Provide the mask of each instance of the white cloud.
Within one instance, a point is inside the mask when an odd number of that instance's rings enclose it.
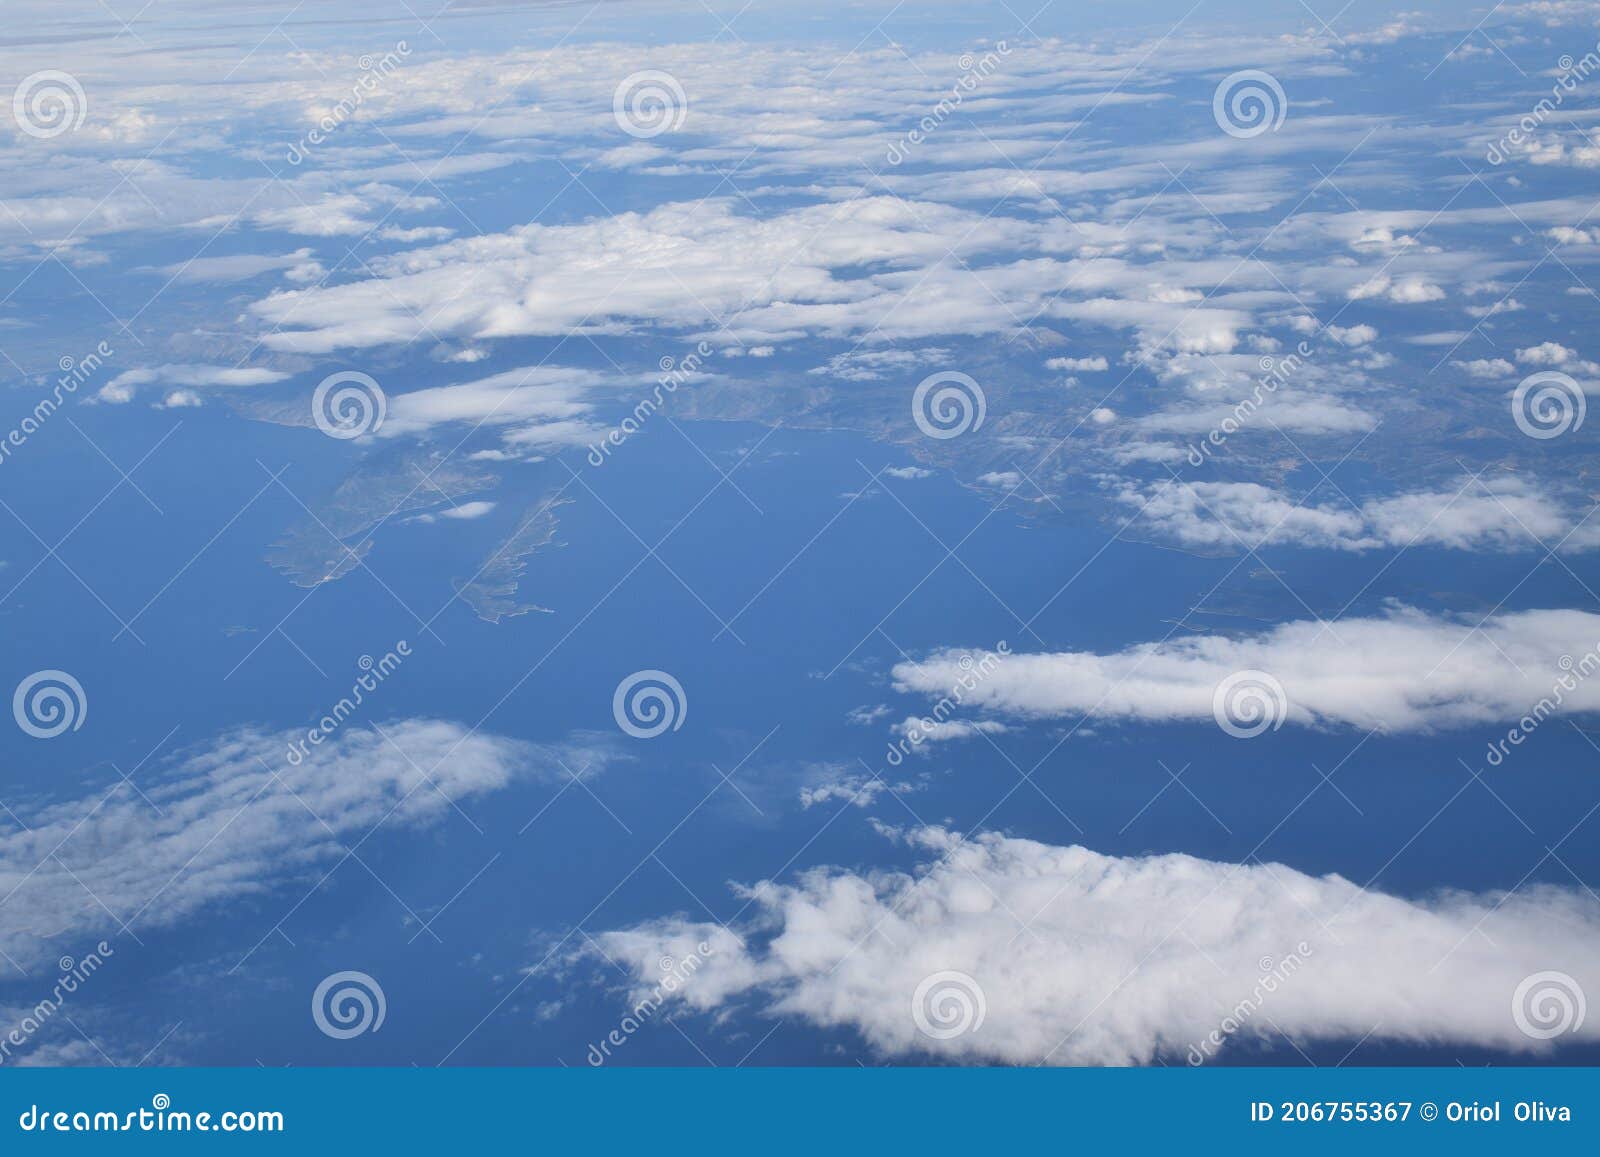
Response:
[[[440,512],[440,517],[452,519],[470,520],[482,517],[494,509],[497,503],[490,501],[471,501],[454,506],[447,510]]]
[[[1430,545],[1454,549],[1527,550],[1545,545],[1573,550],[1595,548],[1600,526],[1591,527],[1532,484],[1514,477],[1474,483],[1455,491],[1422,491],[1366,500],[1358,508],[1343,499],[1300,503],[1283,491],[1253,483],[1160,481],[1141,489],[1125,483],[1117,493],[1119,500],[1138,512],[1136,524],[1189,546],[1244,550],[1270,544],[1357,551]]]
[[[1347,327],[1332,325],[1326,326],[1326,333],[1337,342],[1349,347],[1360,347],[1368,344],[1377,338],[1378,332],[1374,327],[1364,324]]]
[[[1585,375],[1600,375],[1600,364],[1582,358],[1577,351],[1553,341],[1546,341],[1535,346],[1518,349],[1515,356],[1518,362],[1527,365],[1550,367],[1559,367],[1570,372]]]
[[[829,768],[819,769],[813,782],[802,786],[799,793],[799,799],[803,810],[834,801],[865,809],[875,803],[879,796],[887,792],[897,795],[909,794],[918,790],[918,785],[904,781],[891,784],[882,778],[846,768]]]
[[[926,347],[919,349],[854,350],[832,356],[825,365],[812,368],[807,373],[850,381],[864,381],[879,380],[890,376],[909,374],[915,367],[947,359],[951,351],[940,347]]]
[[[1551,697],[1565,655],[1574,660],[1600,645],[1600,615],[1574,610],[1536,610],[1497,614],[1482,620],[1436,616],[1396,607],[1382,617],[1340,619],[1332,624],[1295,620],[1243,637],[1181,636],[1108,653],[1066,652],[1013,655],[966,697],[970,708],[1028,718],[1079,716],[1159,722],[1213,721],[1213,697],[1221,681],[1242,670],[1266,671],[1282,685],[1287,698],[1287,723],[1402,732],[1517,720]],[[892,671],[898,689],[937,698],[960,673],[959,652],[940,652],[924,660],[897,664]],[[1600,679],[1588,679],[1545,708],[1560,714],[1600,711]]]
[[[1244,423],[1232,437],[1254,433],[1276,435],[1272,425],[1287,432],[1316,435],[1364,432],[1374,427],[1377,419],[1370,410],[1345,402],[1336,396],[1280,391],[1265,396],[1254,417]],[[1230,429],[1240,423],[1232,400],[1222,403],[1174,406],[1140,418],[1133,425],[1143,432],[1194,435],[1204,435],[1213,430]]]
[[[378,230],[376,236],[382,239],[405,243],[424,242],[432,243],[450,239],[456,233],[452,228],[438,226],[406,228],[390,226]]]
[[[1502,358],[1476,359],[1469,361],[1457,361],[1452,363],[1461,369],[1471,377],[1480,380],[1502,380],[1517,374],[1515,366],[1510,362]]]
[[[96,396],[99,400],[114,403],[125,403],[134,398],[138,386],[153,384],[196,388],[242,388],[269,384],[288,379],[290,375],[275,370],[199,364],[170,364],[125,371],[115,376]],[[177,404],[199,404],[198,396],[189,391],[181,391],[179,395],[188,399]],[[168,404],[174,404],[169,395]]]
[[[664,204],[644,213],[627,213],[566,225],[533,224],[376,259],[368,264],[378,277],[347,284],[273,294],[252,308],[264,321],[284,328],[264,339],[273,348],[318,352],[412,340],[423,317],[433,334],[478,340],[519,335],[622,332],[653,325],[696,327],[726,324],[725,334],[755,345],[807,334],[845,335],[872,332],[878,341],[943,333],[989,333],[1015,326],[1015,310],[1047,304],[1048,269],[1020,264],[985,268],[982,274],[944,264],[950,252],[972,256],[1016,247],[1063,254],[1076,246],[1066,222],[1035,224],[927,203],[909,203],[885,197],[861,197],[839,204],[810,205],[765,217],[744,216],[733,199]],[[889,267],[864,277],[843,276],[871,263]],[[1108,265],[1100,280],[1120,276]]]
[[[1075,372],[1102,372],[1108,369],[1108,361],[1104,356],[1097,355],[1083,358],[1063,357],[1051,358],[1046,361],[1047,369]]]
[[[290,271],[314,264],[311,249],[300,249],[290,253],[278,255],[265,254],[257,255],[245,254],[216,257],[198,257],[186,262],[166,266],[158,271],[180,282],[211,283],[227,283],[247,280],[267,272]]]
[[[656,983],[660,959],[703,940],[715,948],[694,978],[673,997],[705,1012],[755,997],[768,1016],[857,1031],[874,1051],[892,1057],[933,1056],[948,1062],[1077,1065],[1180,1063],[1248,999],[1259,999],[1259,1010],[1239,1018],[1238,1035],[1266,1040],[1371,1040],[1472,1045],[1548,1055],[1556,1043],[1525,1036],[1513,1017],[1513,995],[1526,976],[1546,970],[1565,971],[1592,994],[1600,985],[1600,905],[1581,890],[1534,887],[1487,895],[1456,893],[1415,900],[1364,890],[1336,875],[1314,877],[1277,864],[1226,864],[1180,855],[1122,857],[991,834],[965,840],[939,828],[922,828],[907,838],[937,860],[911,874],[815,870],[791,884],[762,883],[744,891],[757,915],[742,934],[673,918],[595,936],[606,956],[624,965],[642,992]],[[983,995],[982,1025],[941,1040],[919,1030],[912,1002],[927,978],[942,972],[963,972]],[[1263,995],[1261,977],[1293,954],[1297,964]],[[1591,1016],[1567,1041],[1600,1039],[1600,1022]]]
[[[592,370],[546,365],[508,370],[488,377],[458,384],[421,389],[389,397],[387,417],[378,432],[381,437],[422,436],[441,425],[467,423],[502,429],[507,442],[523,447],[583,445],[605,434],[604,428],[588,420],[593,408],[587,396],[596,386],[625,384],[613,376]],[[649,381],[641,375],[639,383]]]
[[[107,910],[139,932],[179,924],[213,904],[261,895],[284,883],[317,877],[339,858],[347,839],[361,837],[382,820],[388,831],[432,823],[477,796],[505,787],[518,775],[543,774],[565,778],[557,759],[600,767],[615,756],[608,741],[575,736],[581,754],[472,731],[450,722],[410,718],[383,724],[380,731],[348,725],[319,746],[309,746],[298,764],[290,763],[289,748],[305,731],[271,733],[252,729],[229,732],[171,762],[164,770],[139,776],[143,796],[125,784],[31,809],[12,804],[27,828],[0,834],[0,895],[8,892],[0,948],[20,961],[55,957],[59,937],[111,935],[119,929]]]
[[[955,741],[975,738],[981,735],[1003,734],[1011,729],[998,720],[983,720],[975,721],[960,719],[939,720],[912,716],[905,719],[891,729],[893,733],[909,739],[914,743]]]
[[[468,501],[434,513],[420,515],[410,521],[425,523],[433,523],[440,519],[463,520],[475,520],[488,514],[498,505],[492,501]]]
[[[1347,290],[1347,296],[1352,300],[1361,300],[1381,296],[1387,297],[1390,301],[1403,304],[1415,304],[1441,300],[1445,295],[1441,288],[1420,276],[1410,276],[1397,280],[1381,273]]]
[[[259,211],[253,217],[254,223],[265,229],[274,229],[305,236],[326,237],[361,235],[373,229],[377,223],[365,215],[370,211],[370,204],[354,194],[329,195],[313,204],[296,204]]]

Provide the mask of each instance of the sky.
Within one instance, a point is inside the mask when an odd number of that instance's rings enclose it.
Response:
[[[0,607],[12,711],[0,743],[0,1065],[833,1065],[1588,1064],[1600,1059],[1600,840],[1600,502],[1594,472],[1600,224],[1600,4],[1566,0],[1488,6],[1145,1],[1114,4],[348,3],[15,3],[0,42]]]

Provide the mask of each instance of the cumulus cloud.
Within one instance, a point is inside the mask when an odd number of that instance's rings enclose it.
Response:
[[[1386,274],[1379,274],[1347,290],[1347,297],[1353,301],[1382,296],[1393,302],[1401,304],[1416,304],[1442,300],[1445,296],[1443,289],[1420,276],[1409,276],[1397,280]]]
[[[592,370],[546,365],[514,369],[467,382],[412,391],[389,397],[387,417],[377,433],[382,437],[423,436],[439,426],[463,423],[501,430],[507,442],[523,448],[584,445],[604,435],[604,428],[589,419],[594,409],[589,394],[598,387],[627,385],[629,380]],[[649,380],[642,375],[633,384],[642,385]]]
[[[227,733],[138,778],[142,795],[127,784],[30,809],[12,802],[13,813],[25,826],[0,833],[0,897],[4,897],[0,948],[20,962],[54,959],[59,945],[118,932],[122,921],[136,932],[176,925],[219,903],[267,893],[281,884],[316,877],[339,858],[346,840],[359,838],[381,822],[391,830],[434,823],[475,797],[504,788],[517,776],[543,774],[566,779],[560,765],[601,767],[614,756],[611,743],[578,735],[565,747],[547,747],[473,731],[452,722],[407,718],[367,729],[349,725],[292,762],[291,744],[305,739],[305,731],[273,733],[250,729]]]
[[[860,195],[758,216],[734,198],[662,204],[653,209],[557,225],[538,223],[374,259],[364,280],[272,294],[251,308],[272,329],[262,340],[268,347],[311,353],[411,341],[421,318],[434,335],[473,342],[516,336],[633,332],[658,327],[701,330],[757,347],[804,337],[869,337],[874,343],[1011,331],[1028,318],[1057,317],[1135,331],[1146,348],[1212,353],[1228,352],[1255,320],[1251,309],[1203,299],[1189,284],[1255,291],[1256,300],[1288,300],[1261,267],[1218,259],[1163,261],[1163,289],[1140,262],[1100,254],[1071,222],[1057,218],[1041,222],[892,197]],[[849,355],[819,370],[851,379],[879,376],[926,354],[896,350],[878,358]]]
[[[1538,610],[1494,614],[1481,622],[1397,607],[1380,617],[1342,619],[1332,624],[1298,620],[1239,637],[1187,636],[1136,645],[1113,653],[1067,652],[1014,654],[966,696],[969,707],[1024,718],[1072,716],[1157,722],[1212,721],[1217,687],[1240,671],[1266,671],[1283,686],[1287,723],[1314,726],[1346,726],[1392,732],[1421,731],[1519,719],[1529,713],[1564,714],[1600,712],[1600,680],[1578,680],[1575,687],[1553,697],[1555,682],[1566,674],[1561,657],[1582,665],[1582,656],[1600,646],[1600,615],[1576,610]],[[961,675],[960,652],[941,652],[919,661],[900,662],[892,670],[899,690],[937,698]]]
[[[426,523],[432,523],[440,519],[461,520],[474,520],[484,517],[498,505],[492,501],[469,501],[454,505],[441,511],[420,515],[411,521]]]
[[[1338,396],[1301,393],[1289,394],[1282,391],[1265,396],[1252,418],[1241,425],[1235,402],[1175,405],[1140,418],[1134,425],[1142,432],[1202,436],[1212,431],[1239,428],[1232,436],[1273,433],[1273,427],[1294,434],[1324,435],[1361,433],[1373,428],[1378,420],[1370,409],[1341,400]]]
[[[931,718],[908,717],[891,729],[895,733],[918,744],[925,742],[943,742],[968,739],[987,734],[1003,734],[1011,729],[998,720],[980,720],[950,719],[941,721]]]
[[[702,1012],[753,999],[765,1014],[858,1033],[875,1052],[892,1057],[932,1056],[947,1062],[1078,1065],[1181,1063],[1218,1031],[1222,1050],[1230,1039],[1359,1040],[1463,1044],[1549,1055],[1558,1042],[1526,1036],[1513,1016],[1513,993],[1533,973],[1562,970],[1591,992],[1600,984],[1600,904],[1582,890],[1547,887],[1411,899],[1361,889],[1338,875],[1311,876],[1279,864],[1227,864],[1181,855],[1120,857],[989,833],[968,840],[939,828],[921,828],[906,837],[935,860],[910,874],[817,869],[788,884],[764,882],[743,890],[756,916],[741,930],[671,918],[595,936],[601,951],[627,969],[643,993],[660,977],[658,961],[703,941],[713,948],[700,972],[672,998]],[[982,1009],[982,1020],[947,1005],[955,1032],[936,1035],[940,983]],[[1600,1041],[1600,1024],[1591,1017],[1567,1040]],[[1265,974],[1280,974],[1264,993]]]
[[[1060,357],[1048,359],[1046,363],[1046,367],[1053,370],[1062,370],[1072,372],[1102,372],[1108,369],[1108,361],[1104,356],[1097,355],[1093,356],[1077,358],[1071,357]]]
[[[1124,483],[1116,493],[1120,501],[1138,511],[1136,525],[1188,546],[1234,550],[1273,544],[1355,551],[1421,546],[1507,551],[1562,546],[1570,551],[1600,547],[1600,526],[1592,527],[1530,482],[1509,478],[1472,484],[1455,491],[1421,491],[1365,500],[1358,508],[1346,501],[1298,502],[1284,491],[1254,483],[1161,481],[1142,487]]]
[[[948,359],[951,351],[942,347],[926,347],[921,349],[855,350],[832,356],[825,365],[814,367],[807,373],[850,381],[868,381],[907,375],[916,367]]]
[[[1566,371],[1586,375],[1600,375],[1600,364],[1583,358],[1578,352],[1557,342],[1546,341],[1534,346],[1518,349],[1515,355],[1518,362],[1524,365],[1544,367],[1558,367]]]
[[[803,810],[834,801],[861,808],[868,808],[883,794],[904,795],[918,791],[919,785],[906,781],[892,783],[877,776],[840,767],[826,767],[815,770],[813,782],[801,786],[799,800]]]
[[[282,271],[292,279],[300,275],[299,271],[322,268],[314,261],[311,249],[300,249],[286,254],[246,254],[212,257],[197,257],[188,261],[163,267],[160,272],[179,282],[208,283],[228,283],[248,280],[268,272]]]
[[[1474,379],[1491,381],[1502,380],[1512,377],[1517,371],[1512,363],[1502,358],[1464,360],[1451,363]]]
[[[270,384],[287,379],[289,374],[264,368],[247,368],[200,364],[168,364],[125,371],[112,378],[96,396],[99,400],[112,403],[124,403],[132,400],[140,386],[153,384],[195,388],[241,388]],[[198,395],[189,394],[196,401],[186,404],[198,404]]]

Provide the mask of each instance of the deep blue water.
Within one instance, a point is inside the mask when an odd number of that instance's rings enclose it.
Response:
[[[5,748],[6,801],[100,796],[177,725],[169,751],[239,725],[285,728],[309,723],[350,687],[356,658],[410,639],[415,655],[375,694],[370,718],[449,717],[496,734],[551,743],[583,729],[615,735],[610,692],[628,672],[655,666],[678,676],[690,702],[685,727],[651,743],[620,739],[630,756],[582,790],[532,781],[462,803],[482,833],[453,812],[428,829],[384,828],[361,847],[370,868],[425,919],[494,861],[423,936],[396,898],[352,861],[262,940],[305,894],[310,881],[287,882],[172,929],[134,927],[147,946],[104,981],[107,1004],[125,1001],[129,1035],[151,1040],[180,1020],[185,1057],[199,1063],[581,1063],[587,1043],[623,1011],[622,996],[594,985],[592,969],[533,979],[451,1052],[564,933],[619,927],[674,911],[728,920],[743,904],[726,886],[775,874],[838,804],[804,813],[795,801],[804,767],[819,760],[883,768],[888,723],[922,706],[887,685],[892,662],[945,644],[1107,650],[1162,637],[1206,589],[1215,626],[1302,616],[1289,594],[1255,565],[1117,540],[1060,596],[1061,583],[1107,543],[1107,525],[1030,517],[943,476],[885,483],[929,528],[924,531],[887,492],[847,501],[872,469],[907,462],[896,449],[850,434],[777,431],[732,475],[746,502],[697,452],[664,423],[633,439],[600,470],[567,455],[583,481],[568,488],[557,544],[531,557],[521,596],[553,609],[488,625],[457,600],[423,633],[469,562],[490,552],[523,507],[570,477],[556,460],[512,469],[486,520],[385,526],[363,570],[306,594],[263,562],[264,547],[303,513],[284,491],[269,486],[179,578],[171,577],[269,481],[257,459],[309,503],[333,486],[360,451],[307,430],[247,422],[214,408],[192,414],[133,477],[163,514],[124,484],[27,578],[44,550],[21,530],[6,536],[6,658],[12,675],[59,666],[82,679],[95,725],[54,743]],[[1035,779],[995,807],[1019,776],[984,740],[936,745],[898,771],[927,779],[906,801],[924,820],[1127,854],[1179,851],[1222,861],[1254,856],[1415,896],[1448,886],[1487,891],[1531,879],[1570,884],[1566,868],[1543,852],[1600,798],[1591,746],[1573,727],[1544,727],[1517,759],[1485,776],[1532,834],[1480,785],[1456,795],[1496,728],[1382,739],[1353,752],[1360,733],[1289,728],[1243,744],[1208,726],[1094,726],[1059,744],[1071,721],[1017,728],[994,741]],[[59,419],[28,445],[27,486],[6,486],[5,500],[52,545],[118,480],[89,442]],[[1381,590],[1435,610],[1473,610],[1535,567],[1537,555],[1455,557],[1413,549],[1386,574]],[[382,978],[392,1012],[383,1032],[348,1043],[325,1040],[303,1013],[308,991],[331,970],[356,967]],[[888,796],[831,824],[791,866],[912,867],[917,858],[873,833],[869,817],[906,825],[912,818]],[[1288,550],[1263,555],[1313,607],[1331,614],[1382,559]],[[76,407],[70,417],[125,469],[176,423],[171,413]],[[851,1061],[852,1041],[788,1023],[752,1059],[767,1063]],[[683,430],[726,471],[768,432],[751,425],[693,422]],[[689,1030],[720,1064],[738,1060],[771,1024],[760,1017]],[[1575,580],[1548,563],[1519,588],[1506,609],[1576,604]],[[699,1063],[686,1041],[663,1023],[629,1041],[632,1062]],[[1564,845],[1561,857],[1584,879],[1600,869],[1593,841]],[[1362,1059],[1454,1060],[1462,1050],[1379,1050],[1367,1045]],[[137,612],[138,643],[66,571],[72,566],[124,620]],[[884,702],[896,712],[873,728],[848,723],[849,710]],[[734,767],[748,801],[726,786],[676,826]],[[993,594],[944,551],[984,520],[958,552]],[[651,546],[702,499],[700,508],[649,557]],[[1167,789],[1166,763],[1199,798]],[[271,629],[278,621],[327,678]],[[1312,1055],[1337,1060],[1349,1045],[1330,1044]],[[1331,767],[1348,801],[1319,781]],[[1351,614],[1380,609],[1377,588]],[[138,777],[159,776],[160,755]],[[545,1020],[541,1004],[568,1002]]]

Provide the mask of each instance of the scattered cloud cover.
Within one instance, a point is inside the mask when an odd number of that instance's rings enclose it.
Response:
[[[1490,481],[1466,480],[1458,491],[1425,491],[1367,500],[1358,506],[1340,494],[1321,501],[1297,501],[1286,492],[1255,483],[1158,481],[1140,489],[1124,483],[1116,494],[1137,515],[1133,526],[1192,547],[1249,550],[1271,545],[1362,551],[1434,546],[1454,549],[1506,551],[1544,549],[1588,550],[1600,546],[1600,520],[1589,518],[1590,510],[1570,511],[1532,484],[1513,477]]]
[[[0,949],[22,963],[56,956],[60,943],[118,934],[125,925],[136,934],[179,924],[215,904],[262,896],[288,883],[319,878],[350,843],[379,825],[399,830],[439,822],[472,799],[505,788],[518,777],[541,775],[566,780],[560,763],[601,769],[618,756],[611,738],[577,735],[564,747],[549,747],[474,731],[442,720],[403,719],[369,727],[349,725],[293,761],[288,753],[305,731],[271,732],[247,729],[226,733],[175,758],[156,772],[75,798],[29,807],[10,801],[20,824],[0,833]]]
[[[180,395],[199,400],[193,389],[206,388],[239,388],[265,385],[287,379],[289,374],[269,369],[196,364],[170,364],[125,371],[116,375],[96,394],[97,400],[117,404],[126,403],[133,399],[139,387],[149,385],[188,387]]]
[[[1528,975],[1550,968],[1566,972],[1591,991],[1600,983],[1600,903],[1581,889],[1544,887],[1481,895],[1457,892],[1413,900],[1366,890],[1336,875],[1313,877],[1282,865],[1217,863],[1180,854],[1121,857],[989,833],[969,839],[927,826],[904,837],[934,861],[909,874],[821,868],[804,873],[792,884],[764,882],[740,890],[753,913],[736,931],[677,917],[595,935],[600,949],[646,991],[659,975],[658,961],[703,941],[715,949],[694,979],[673,996],[690,1009],[709,1013],[752,1002],[763,1015],[855,1031],[878,1053],[895,1058],[931,1056],[948,1062],[1075,1065],[1181,1063],[1249,999],[1260,999],[1259,1012],[1241,1019],[1237,1039],[1372,1040],[1486,1046],[1519,1053],[1553,1052],[1553,1042],[1530,1039],[1513,1020],[1513,994]],[[939,1039],[919,1028],[915,1002],[930,976],[960,973],[962,990],[982,993],[982,1023]],[[1298,964],[1263,997],[1260,978],[1293,954]],[[1600,1026],[1591,1017],[1570,1040],[1600,1041]],[[939,1009],[919,1009],[937,1025]]]
[[[1600,647],[1600,615],[1578,610],[1503,611],[1484,618],[1437,616],[1397,606],[1381,617],[1287,622],[1239,637],[1185,635],[1104,654],[1089,652],[1019,653],[1011,656],[965,696],[970,707],[1029,719],[1071,716],[1156,722],[1213,721],[1215,691],[1226,678],[1242,671],[1266,671],[1283,686],[1288,723],[1322,727],[1345,726],[1389,732],[1421,731],[1519,719],[1552,697],[1552,687],[1573,663]],[[892,673],[898,690],[938,698],[961,674],[959,651],[896,664]],[[1600,680],[1581,681],[1551,710],[1563,714],[1600,712]]]

